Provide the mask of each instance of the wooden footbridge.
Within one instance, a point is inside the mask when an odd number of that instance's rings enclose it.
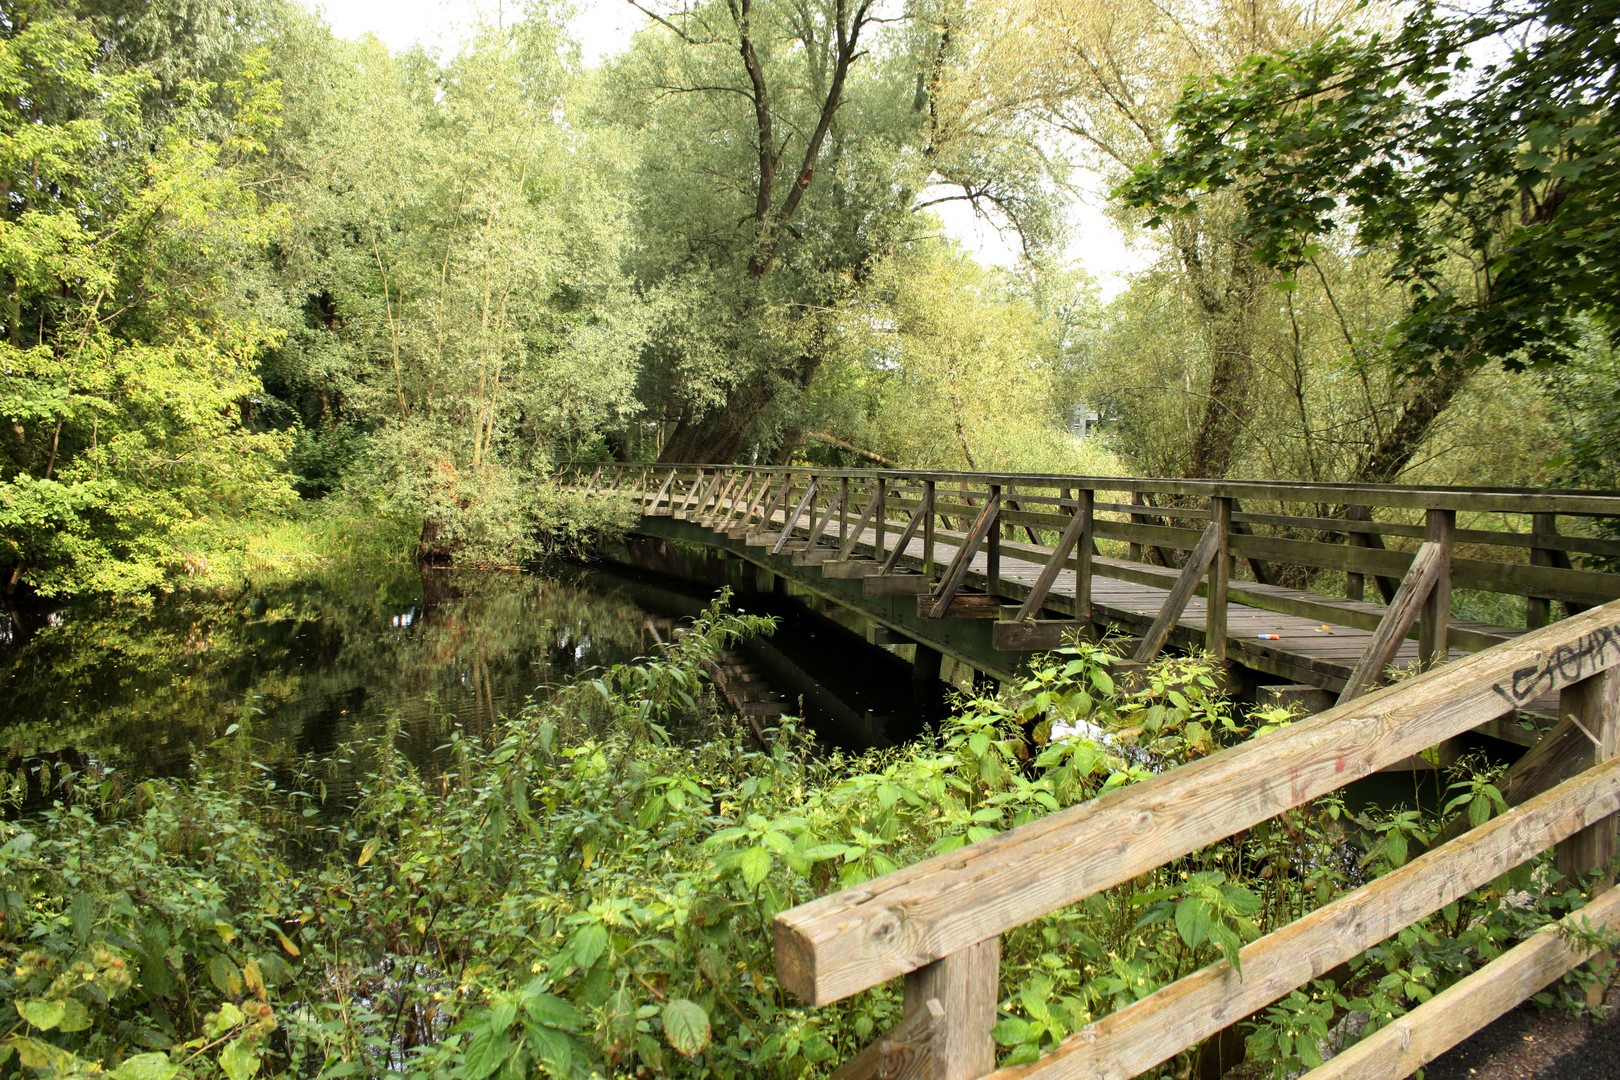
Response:
[[[1055,647],[1065,635],[1123,627],[1138,663],[1175,644],[1333,696],[1337,703],[1276,733],[777,915],[778,978],[793,994],[821,1006],[903,977],[904,1019],[836,1073],[839,1080],[903,1076],[929,1080],[1129,1078],[1161,1064],[1550,847],[1566,875],[1596,870],[1590,903],[1565,922],[1620,929],[1620,890],[1611,889],[1620,780],[1620,576],[1574,566],[1574,560],[1620,558],[1620,543],[1599,536],[1594,519],[1620,517],[1620,496],[1573,492],[631,464],[564,466],[564,482],[586,491],[619,493],[640,506],[645,531],[725,548],[868,614],[900,636],[950,652],[984,670],[1011,671],[1022,653]],[[1512,809],[1242,949],[1241,974],[1223,959],[1079,1030],[1036,1061],[997,1070],[991,1032],[1000,999],[999,935],[1226,838],[1474,729],[1508,734],[1527,709],[1549,716],[1551,725],[1502,780]],[[1588,936],[1541,932],[1308,1074],[1308,1079],[1404,1076],[1595,954]],[[1462,590],[1489,619],[1455,618]],[[1423,673],[1379,688],[1400,665]]]

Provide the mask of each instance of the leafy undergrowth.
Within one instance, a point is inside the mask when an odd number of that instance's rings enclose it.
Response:
[[[77,776],[49,814],[0,826],[0,1000],[15,1001],[16,1019],[0,1029],[0,1075],[75,1076],[106,1072],[125,1080],[220,1075],[484,1077],[555,1076],[801,1077],[828,1074],[899,1018],[899,987],[883,986],[832,1007],[811,1010],[788,997],[775,981],[770,921],[782,909],[1023,823],[1288,722],[1276,711],[1244,716],[1216,694],[1209,666],[1198,660],[1165,661],[1143,687],[1124,694],[1111,681],[1105,650],[1084,644],[1055,655],[1014,692],[965,702],[937,735],[896,751],[820,759],[790,725],[764,753],[710,709],[696,671],[724,642],[768,627],[715,608],[658,660],[617,667],[562,689],[489,741],[455,740],[450,771],[423,776],[400,759],[390,732],[348,753],[375,764],[342,829],[310,840],[301,825],[318,820],[319,762],[290,789],[286,778],[247,792],[202,777],[185,784]],[[1002,1015],[994,1032],[1007,1062],[1029,1060],[1088,1022],[1224,955],[1410,856],[1440,825],[1416,810],[1355,816],[1328,798],[1005,935]],[[1347,1014],[1364,1014],[1367,1031],[1412,1007],[1578,900],[1502,903],[1508,890],[1551,872],[1532,866],[1359,957],[1343,980],[1303,988],[1258,1019],[1248,1042],[1254,1066],[1280,1074],[1314,1063]],[[1481,821],[1500,805],[1488,773],[1460,775],[1449,810]],[[1188,1076],[1197,1051],[1165,1064],[1165,1075]],[[670,737],[706,722],[712,738]]]

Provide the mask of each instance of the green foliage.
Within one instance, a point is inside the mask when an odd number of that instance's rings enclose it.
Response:
[[[1166,216],[1197,192],[1234,188],[1245,206],[1244,235],[1262,262],[1291,273],[1309,265],[1331,233],[1352,229],[1361,249],[1388,255],[1388,275],[1407,297],[1394,356],[1402,367],[1420,371],[1499,360],[1512,366],[1566,361],[1579,344],[1582,314],[1596,315],[1612,335],[1620,332],[1613,303],[1620,277],[1613,224],[1620,193],[1614,103],[1616,6],[1539,0],[1526,3],[1499,2],[1459,15],[1431,3],[1417,7],[1397,33],[1336,36],[1289,52],[1256,57],[1239,76],[1189,88],[1176,113],[1181,137],[1163,162],[1144,169],[1123,189],[1127,200]],[[1483,65],[1473,60],[1480,42],[1498,43],[1506,55]]]
[[[743,749],[744,733],[714,717],[697,673],[719,647],[769,625],[713,610],[684,631],[662,657],[580,678],[486,739],[452,732],[437,773],[406,766],[393,727],[332,760],[367,765],[345,814],[322,814],[314,768],[298,786],[81,782],[35,820],[0,824],[0,992],[20,1005],[0,1051],[66,1076],[97,1066],[121,1076],[378,1075],[472,1078],[513,1075],[807,1076],[827,1073],[898,1019],[899,995],[888,986],[820,1011],[794,1004],[775,983],[771,918],[783,908],[1010,828],[1204,754],[1279,717],[1243,718],[1215,693],[1207,662],[1167,660],[1127,692],[1109,676],[1107,650],[1083,644],[1057,654],[1006,696],[967,700],[934,740],[854,759],[816,757],[791,725],[781,728],[768,751]],[[994,1032],[1008,1063],[1030,1060],[1085,1025],[1212,961],[1237,962],[1239,947],[1363,880],[1351,852],[1360,841],[1334,800],[1299,809],[1004,936],[1002,1012]],[[1285,1071],[1310,1062],[1350,1011],[1383,1024],[1581,900],[1552,889],[1541,905],[1513,891],[1547,870],[1527,868],[1366,952],[1344,986],[1312,985],[1270,1010],[1255,1028],[1250,1055]],[[1433,823],[1368,813],[1368,836],[1432,836]],[[305,836],[296,864],[279,855],[278,837]],[[1401,861],[1375,838],[1373,870]],[[1488,781],[1466,775],[1454,790],[1488,794]]]
[[[88,20],[27,10],[12,25],[0,63],[6,103],[0,112],[0,269],[6,296],[0,304],[0,411],[12,433],[0,451],[0,564],[47,596],[96,591],[130,594],[160,583],[181,561],[169,539],[175,529],[213,514],[241,514],[283,506],[292,494],[281,471],[286,441],[247,425],[248,403],[260,389],[252,366],[256,351],[275,336],[245,304],[234,276],[274,223],[246,182],[278,110],[278,86],[264,78],[264,56],[250,54],[218,84],[188,83],[157,126],[141,107],[157,76],[149,69],[108,60]],[[217,137],[199,137],[197,129],[217,127]]]

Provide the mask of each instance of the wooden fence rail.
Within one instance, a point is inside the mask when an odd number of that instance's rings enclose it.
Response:
[[[775,923],[778,972],[784,986],[811,1004],[828,1004],[897,977],[906,977],[905,1029],[877,1042],[890,1049],[840,1077],[892,1075],[903,1057],[910,1077],[1126,1078],[1169,1059],[1551,846],[1578,845],[1581,853],[1565,868],[1584,870],[1606,864],[1613,855],[1614,816],[1620,809],[1620,694],[1620,602],[1568,619],[1152,779],[782,913]],[[1561,710],[1576,718],[1602,746],[1568,744],[1590,766],[1483,825],[1242,949],[1242,975],[1220,960],[1075,1033],[1038,1061],[995,1072],[990,1031],[1001,992],[996,964],[998,935],[1246,829],[1549,692],[1561,693]],[[1332,1062],[1311,1076],[1403,1076],[1591,955],[1590,950],[1541,936],[1485,967],[1474,977],[1357,1049],[1358,1072]],[[1610,894],[1584,910],[1595,923],[1620,928],[1620,901]],[[961,1047],[945,1058],[928,1060],[917,1047]],[[1502,984],[1502,973],[1512,973],[1510,993],[1480,991]],[[1414,1052],[1411,1033],[1424,1031]]]

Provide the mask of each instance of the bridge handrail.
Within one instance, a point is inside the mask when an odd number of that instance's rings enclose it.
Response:
[[[883,479],[902,482],[966,483],[1040,487],[1064,487],[1189,496],[1246,498],[1290,502],[1377,506],[1392,508],[1563,514],[1620,517],[1620,493],[1570,489],[1442,486],[1227,479],[1148,478],[1097,475],[877,469],[845,469],[808,466],[737,465],[631,462],[570,461],[557,464],[556,471],[574,473],[599,468],[667,471],[671,469],[787,474],[835,479]]]
[[[915,1075],[975,1077],[994,1068],[989,1031],[1000,996],[995,965],[1000,934],[1212,844],[1556,690],[1563,708],[1604,747],[1597,765],[1497,819],[1244,948],[1240,979],[1224,959],[1076,1033],[1037,1062],[996,1073],[996,1077],[1131,1076],[1167,1059],[1547,848],[1584,830],[1613,835],[1612,815],[1620,810],[1617,698],[1620,675],[1620,605],[1618,600],[1134,785],[781,913],[775,919],[777,966],[781,985],[811,1004],[826,1005],[899,976],[907,976],[907,1037],[877,1041],[870,1057],[925,1053],[930,1039],[969,1048],[975,1072],[956,1069],[959,1052]],[[1620,903],[1611,895],[1589,909],[1591,915],[1620,923]],[[1586,956],[1558,954],[1563,967],[1522,993],[1525,998]]]
[[[1409,636],[1419,638],[1419,658],[1430,663],[1447,659],[1451,648],[1482,649],[1517,631],[1506,627],[1462,623],[1450,617],[1452,587],[1523,598],[1525,627],[1545,625],[1559,602],[1570,612],[1620,597],[1620,575],[1576,567],[1571,552],[1620,560],[1620,539],[1559,533],[1558,518],[1620,515],[1620,494],[1246,481],[1195,481],[1113,477],[595,462],[563,464],[558,472],[588,490],[636,490],[644,513],[726,519],[727,527],[773,537],[772,553],[836,534],[838,560],[870,548],[884,573],[914,567],[933,577],[935,540],[958,541],[937,593],[934,618],[946,615],[957,592],[969,582],[1020,606],[1016,622],[1038,621],[1043,607],[1083,620],[1090,609],[1092,575],[1170,590],[1165,607],[1146,634],[1135,659],[1149,659],[1175,634],[1192,595],[1208,597],[1204,645],[1220,658],[1235,648],[1285,674],[1292,669],[1284,647],[1269,661],[1252,639],[1228,647],[1226,616],[1229,601],[1318,623],[1328,622],[1376,632],[1372,647],[1354,669],[1338,665],[1322,676],[1351,698],[1376,682]],[[1529,532],[1457,527],[1458,510],[1526,516]],[[1288,567],[1303,568],[1306,579],[1327,571],[1344,574],[1343,600],[1291,586]],[[1000,579],[1002,554],[1047,566],[1035,587]],[[1034,647],[1061,631],[1057,620],[1040,627],[1000,631],[1009,647]],[[1073,598],[1051,595],[1056,575],[1068,569],[1077,575]],[[1393,511],[1422,521],[1374,521],[1374,509]],[[1110,557],[1099,541],[1128,546],[1129,558]],[[1415,552],[1385,545],[1385,538],[1421,541]],[[1235,575],[1238,561],[1252,570],[1252,584]],[[1362,598],[1367,585],[1374,585],[1382,605]],[[968,570],[982,549],[986,570]],[[1111,491],[1132,500],[1127,503],[1104,500]],[[920,539],[921,556],[902,550]],[[861,538],[869,522],[875,546]],[[1412,576],[1420,555],[1425,576]],[[1048,547],[1039,534],[1062,538]]]

